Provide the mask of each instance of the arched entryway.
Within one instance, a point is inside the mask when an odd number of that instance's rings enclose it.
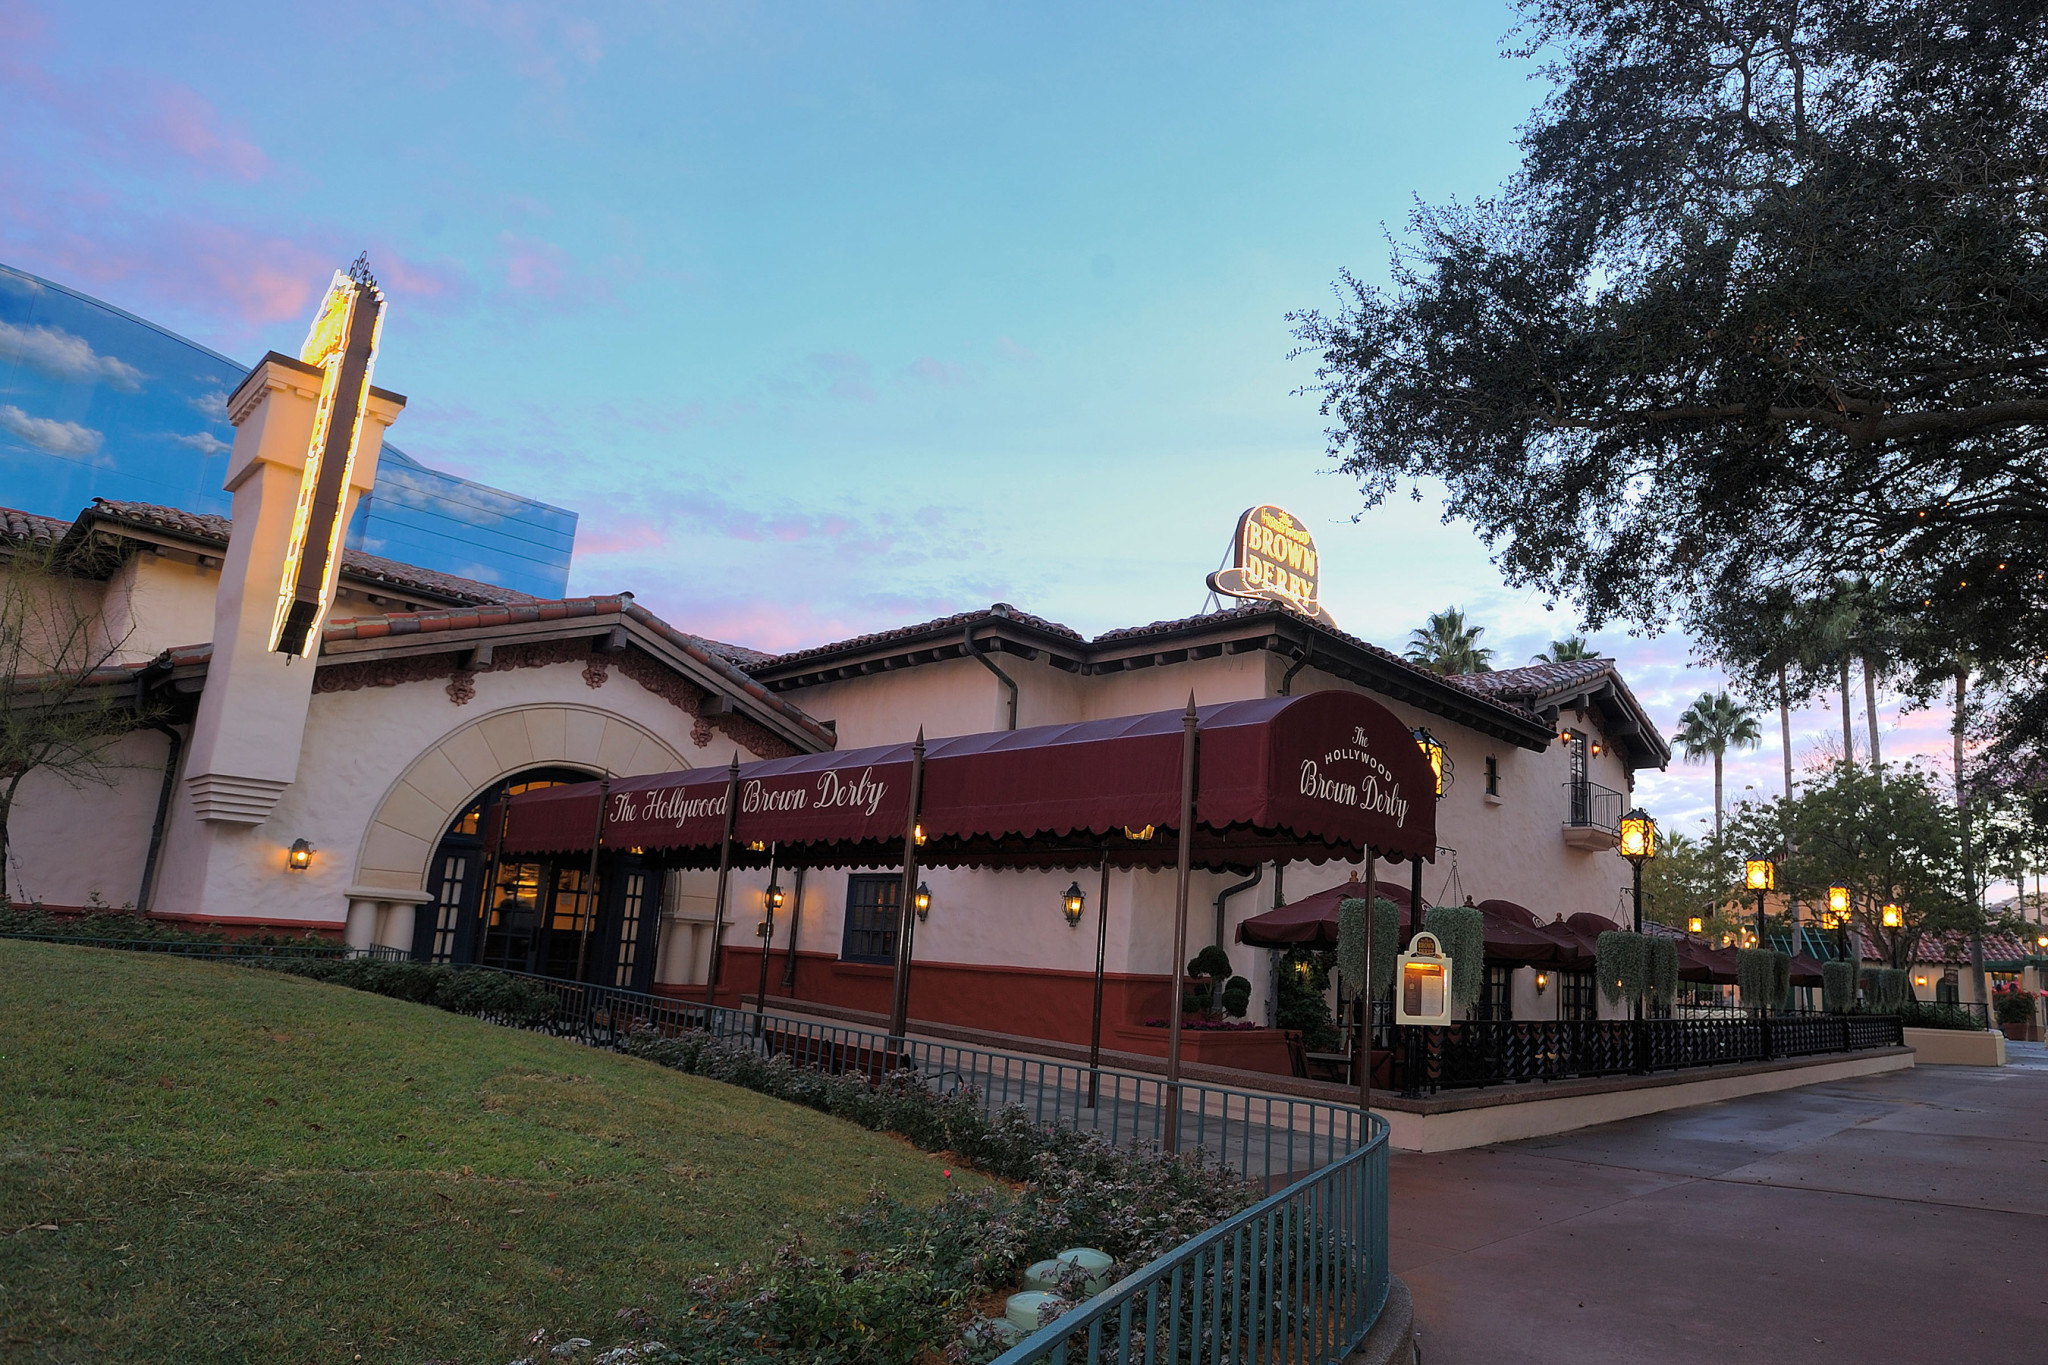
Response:
[[[563,766],[547,766],[511,774],[477,795],[450,823],[428,863],[426,889],[431,897],[416,917],[412,953],[416,960],[484,965],[636,990],[646,990],[652,980],[659,915],[660,874],[629,853],[605,856],[592,898],[587,857],[491,862],[484,849],[483,812],[504,797],[547,786],[588,781],[594,774]]]

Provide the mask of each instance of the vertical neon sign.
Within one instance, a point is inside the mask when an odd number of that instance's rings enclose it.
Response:
[[[346,274],[337,271],[314,319],[301,354],[302,361],[321,368],[324,374],[285,559],[271,638],[272,651],[309,658],[317,646],[319,626],[338,576],[348,503],[347,493],[358,451],[384,312],[384,299],[363,257],[359,257]]]

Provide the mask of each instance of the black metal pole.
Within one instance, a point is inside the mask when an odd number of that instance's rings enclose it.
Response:
[[[918,881],[917,829],[920,817],[921,793],[926,745],[921,726],[913,746],[909,795],[904,838],[903,875],[899,911],[899,926],[890,1018],[888,1030],[892,1045],[903,1037],[907,1028],[907,1008],[914,943],[916,889]]]
[[[607,819],[609,786],[609,777],[600,781],[600,800],[593,836],[592,847],[585,880],[576,973],[577,983],[583,983],[586,974],[589,939],[597,908],[597,890],[598,860]]]
[[[1106,951],[1106,930],[1109,884],[1109,868],[1105,846],[1101,863],[1097,945],[1094,975],[1089,1074],[1088,1108],[1097,1107]]]
[[[1180,1083],[1182,1032],[1181,980],[1186,954],[1188,900],[1198,758],[1198,715],[1194,695],[1191,691],[1184,717],[1180,819],[1178,831],[1176,901],[1172,956],[1169,966],[1169,1041],[1166,1078],[1164,1144],[1167,1153],[1179,1151],[1181,1094]]]
[[[768,964],[773,933],[775,909],[773,893],[777,886],[777,870],[775,849],[771,848],[768,885],[770,891],[764,894],[765,918],[761,927],[759,948],[760,956],[757,990],[757,1017],[765,1013],[765,996],[768,974]]]
[[[1640,859],[1632,859],[1633,871],[1633,931],[1640,936],[1643,929],[1642,904],[1642,863]],[[1637,1019],[1642,1018],[1641,999],[1639,994],[1634,1003],[1634,1012]]]
[[[800,925],[805,869],[801,866],[796,870],[794,883],[791,892],[791,913],[785,965],[782,982],[786,994],[793,995],[796,976],[798,941]]]
[[[715,994],[719,972],[722,934],[728,890],[732,847],[736,816],[739,759],[736,749],[729,768],[718,874],[714,902],[713,938],[709,948],[705,1002],[708,1007],[715,1006]]]
[[[1354,1063],[1356,1068],[1362,1126],[1368,1130],[1370,1114],[1373,1015],[1372,980],[1372,947],[1377,898],[1376,887],[1377,848],[1368,846],[1364,867],[1366,895],[1364,978],[1360,985],[1360,1024],[1354,1045]],[[1369,1137],[1369,1132],[1361,1132],[1361,1143]]]

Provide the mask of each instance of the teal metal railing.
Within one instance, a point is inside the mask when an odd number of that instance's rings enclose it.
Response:
[[[1326,1365],[1341,1361],[1360,1345],[1385,1306],[1390,1280],[1387,1250],[1388,1129],[1384,1120],[1374,1116],[1370,1142],[1179,1246],[1038,1330],[997,1358],[995,1365],[1239,1365],[1244,1362]]]

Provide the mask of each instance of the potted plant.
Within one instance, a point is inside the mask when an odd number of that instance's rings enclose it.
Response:
[[[2033,995],[2016,987],[1994,992],[1994,1008],[1996,1022],[2007,1038],[2014,1041],[2037,1041],[2041,1038]]]

